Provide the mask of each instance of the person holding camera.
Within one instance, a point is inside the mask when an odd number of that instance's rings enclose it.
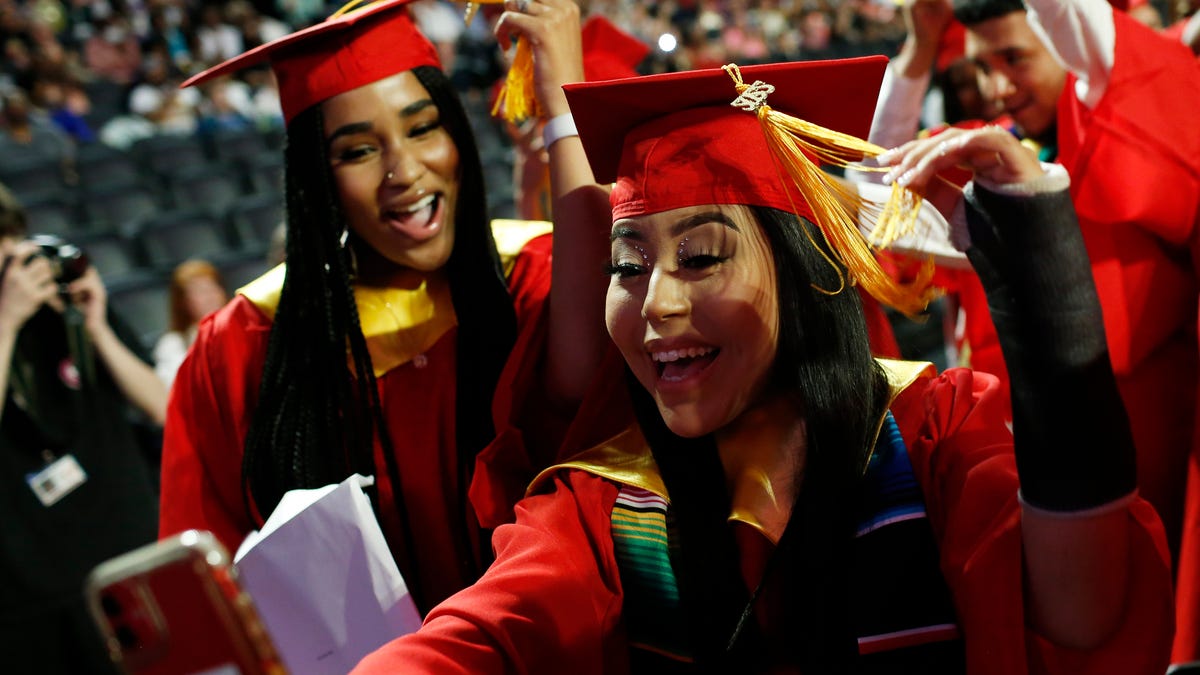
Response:
[[[135,353],[136,337],[109,313],[102,279],[78,249],[52,237],[26,238],[25,213],[0,185],[0,390],[5,394],[0,416],[0,576],[0,641],[6,672],[71,673],[104,673],[112,670],[84,604],[83,585],[85,577],[96,564],[155,539],[156,530],[156,496],[151,472],[137,442],[127,406],[131,404],[160,425],[165,414],[167,392],[146,360]]]

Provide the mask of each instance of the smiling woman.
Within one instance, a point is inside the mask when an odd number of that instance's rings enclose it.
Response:
[[[542,473],[518,509],[517,521],[495,531],[496,560],[481,580],[431,611],[420,631],[394,641],[360,663],[355,673],[614,673],[739,672],[988,674],[1161,673],[1166,667],[1171,631],[1170,567],[1156,515],[1134,490],[1132,440],[1110,367],[1096,298],[1063,175],[1048,173],[1011,135],[985,130],[921,142],[881,156],[903,184],[926,187],[938,171],[960,165],[979,172],[964,207],[970,220],[970,256],[989,292],[1013,381],[1014,430],[1007,428],[995,378],[984,373],[873,359],[855,283],[913,312],[930,294],[921,284],[902,286],[875,272],[851,210],[817,166],[819,159],[853,162],[883,150],[861,143],[885,61],[875,58],[688,72],[566,87],[595,177],[613,183],[607,326],[628,367],[636,423],[594,448]]]
[[[368,245],[358,260],[360,275],[395,265],[428,272],[439,269],[448,261],[455,241],[454,208],[458,194],[459,152],[436,106],[413,72],[402,72],[327,100],[322,106],[332,172],[349,227],[356,236]]]
[[[165,431],[161,515],[162,536],[190,528],[210,529],[231,550],[269,515],[286,490],[336,484],[352,473],[376,476],[375,504],[382,530],[422,612],[477,578],[490,556],[488,528],[505,519],[529,472],[550,461],[557,447],[550,404],[570,410],[604,334],[576,335],[566,350],[548,325],[551,240],[547,223],[508,223],[498,238],[486,218],[480,159],[465,114],[429,42],[418,32],[402,0],[387,0],[362,7],[248,52],[185,83],[201,84],[244,67],[268,61],[278,77],[286,130],[287,262],[246,287],[200,327],[199,336],[178,377]],[[542,49],[558,49],[555,68],[541,68],[538,85],[561,96],[560,85],[580,69],[577,12],[541,41]],[[528,443],[498,454],[512,470],[476,469],[477,460],[498,433],[506,432]],[[578,143],[558,143],[557,155],[586,168]],[[597,187],[578,168],[567,188]],[[525,406],[517,391],[538,394],[538,405]],[[574,372],[557,365],[563,356],[584,369]],[[567,249],[561,259],[578,261],[585,254]],[[592,305],[598,310],[602,296],[595,282]],[[544,386],[537,378],[570,373]]]
[[[639,383],[653,396],[668,426],[683,437],[703,436],[725,426],[745,408],[760,403],[778,340],[778,309],[774,292],[776,276],[769,245],[748,208],[728,205],[713,207],[687,207],[650,215],[622,219],[614,225],[612,280],[608,294],[607,324],[609,332]],[[675,320],[683,315],[691,317],[690,323]]]

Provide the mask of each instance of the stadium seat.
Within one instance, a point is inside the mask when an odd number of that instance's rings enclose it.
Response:
[[[178,135],[157,135],[136,141],[130,151],[147,175],[170,177],[182,171],[209,163],[202,141],[194,137]]]
[[[0,181],[21,200],[28,195],[64,189],[67,185],[64,179],[63,165],[57,158],[39,158],[20,161],[5,160],[0,162]]]
[[[82,208],[96,228],[116,228],[127,234],[135,232],[140,226],[141,221],[161,213],[164,209],[162,197],[149,189],[136,185],[111,185],[103,187],[98,193],[84,192]]]
[[[159,337],[167,330],[169,321],[169,294],[167,280],[161,276],[150,276],[124,283],[110,285],[108,292],[109,296],[109,306],[138,335],[148,351],[153,348]]]
[[[272,194],[258,194],[243,197],[235,201],[228,210],[229,223],[245,247],[253,246],[263,251],[270,242],[272,235],[276,228],[285,219],[285,207],[282,195]]]
[[[80,185],[94,191],[104,186],[117,184],[121,185],[140,184],[143,180],[143,175],[133,156],[116,148],[99,143],[80,146],[75,162]]]
[[[206,209],[215,214],[223,214],[238,199],[243,196],[244,192],[237,170],[230,165],[207,165],[191,167],[172,176],[170,190],[173,203],[177,209]]]
[[[142,276],[145,271],[145,267],[134,243],[126,237],[115,231],[105,231],[73,236],[72,242],[82,248],[107,284],[121,283],[129,279]]]
[[[171,211],[144,222],[139,238],[148,263],[154,269],[168,271],[184,260],[197,257],[214,261],[235,252],[237,248],[227,235],[223,222],[205,210]]]

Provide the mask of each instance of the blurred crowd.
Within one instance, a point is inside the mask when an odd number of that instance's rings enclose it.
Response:
[[[201,90],[178,90],[181,80],[213,64],[316,21],[337,8],[316,0],[234,0],[208,4],[193,0],[0,0],[0,38],[5,56],[0,71],[0,93],[5,94],[5,160],[17,159],[21,145],[26,153],[70,153],[71,143],[104,142],[121,148],[154,133],[202,133],[215,128],[279,125],[277,93],[268,68],[256,69]],[[597,0],[584,3],[585,13],[601,13],[655,49],[652,69],[671,70],[705,67],[733,60],[741,63],[850,56],[894,51],[905,33],[894,3],[874,0],[676,0],[658,3],[629,0]],[[413,8],[426,32],[442,51],[443,61],[462,89],[485,88],[502,72],[486,20],[463,25],[463,3],[422,0]],[[458,54],[479,57],[456,63]]]

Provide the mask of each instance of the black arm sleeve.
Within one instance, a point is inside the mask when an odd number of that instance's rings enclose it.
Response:
[[[1014,443],[1022,494],[1028,504],[1049,510],[1073,511],[1102,505],[1132,492],[1137,484],[1134,446],[1128,420],[1112,371],[1099,301],[1075,211],[1066,191],[1023,197],[1002,196],[975,185],[967,191],[967,220],[973,246],[966,252],[983,284],[1011,381]]]

